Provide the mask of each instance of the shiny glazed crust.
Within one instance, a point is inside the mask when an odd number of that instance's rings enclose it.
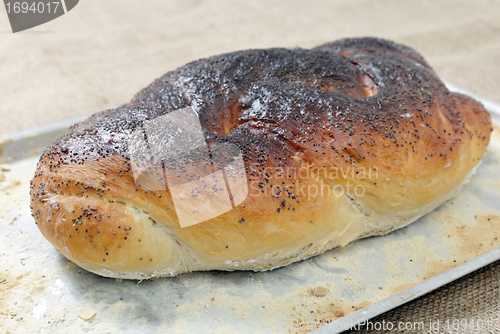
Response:
[[[86,269],[104,276],[137,279],[166,276],[197,270],[268,270],[300,260],[364,237],[386,233],[409,224],[458,193],[485,152],[492,128],[489,115],[478,102],[464,95],[449,92],[423,58],[410,48],[380,39],[361,38],[336,41],[311,49],[275,49],[242,51],[199,60],[164,75],[142,91],[128,104],[96,114],[76,125],[42,154],[31,185],[31,205],[33,217],[44,236],[69,259]],[[180,228],[170,190],[146,191],[134,182],[126,138],[147,121],[189,105],[196,110],[208,144],[229,142],[238,146],[243,155],[249,192],[245,200],[233,210],[196,225]]]

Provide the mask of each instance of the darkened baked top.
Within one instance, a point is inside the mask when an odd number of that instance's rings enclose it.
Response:
[[[455,159],[463,140],[475,136],[483,144],[480,157],[491,132],[489,118],[480,104],[465,96],[449,92],[434,72],[418,53],[407,47],[381,39],[363,38],[341,40],[308,50],[298,48],[241,51],[199,60],[166,74],[138,93],[132,101],[116,109],[98,113],[72,128],[70,132],[43,154],[54,168],[60,164],[80,164],[96,159],[118,155],[128,159],[126,135],[142,126],[143,122],[180,108],[192,105],[197,111],[208,142],[229,142],[237,144],[243,152],[247,167],[247,173],[268,185],[261,168],[251,170],[251,164],[262,166],[295,166],[292,156],[318,167],[375,166],[388,173],[396,173],[404,168],[410,159],[415,168],[406,177],[421,173],[432,173]],[[464,107],[480,115],[471,122],[480,124],[472,130],[468,127]]]

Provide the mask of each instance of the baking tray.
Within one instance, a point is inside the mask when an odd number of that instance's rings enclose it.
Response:
[[[497,170],[500,159],[500,131],[494,131],[490,146],[476,173],[458,196],[407,227],[384,236],[367,238],[301,262],[267,272],[224,272],[218,271],[189,273],[170,278],[140,281],[110,279],[95,275],[68,261],[41,236],[29,212],[29,183],[42,150],[82,117],[14,134],[0,138],[0,181],[0,233],[0,334],[21,332],[40,333],[74,332],[125,333],[304,333],[314,330],[318,333],[337,333],[418,297],[490,263],[500,258],[500,174]],[[500,125],[500,105],[480,99],[496,121]]]

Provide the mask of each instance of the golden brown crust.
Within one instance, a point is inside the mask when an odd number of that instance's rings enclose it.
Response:
[[[45,237],[66,256],[83,267],[103,275],[135,278],[173,275],[190,270],[231,269],[265,270],[307,257],[367,235],[384,233],[413,221],[456,192],[484,154],[491,132],[490,117],[479,103],[466,96],[449,92],[422,57],[409,48],[379,39],[343,39],[311,50],[293,49],[250,50],[200,60],[163,76],[139,93],[130,104],[98,114],[75,126],[42,155],[32,185],[31,195],[33,216]],[[233,210],[201,223],[183,228],[179,225],[170,190],[146,191],[134,182],[126,137],[146,121],[190,105],[196,108],[208,144],[228,142],[237,145],[243,154],[249,191],[247,198]]]

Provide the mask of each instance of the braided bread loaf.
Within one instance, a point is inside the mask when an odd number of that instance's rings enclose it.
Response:
[[[384,234],[409,224],[457,194],[483,156],[490,138],[491,124],[489,116],[480,103],[464,95],[449,92],[425,60],[410,48],[380,39],[361,38],[336,41],[308,50],[298,48],[241,51],[195,61],[166,74],[138,93],[130,103],[96,114],[74,126],[43,153],[31,184],[31,209],[40,231],[66,257],[82,267],[104,276],[137,279],[174,275],[195,270],[267,270],[298,261],[367,236]]]

